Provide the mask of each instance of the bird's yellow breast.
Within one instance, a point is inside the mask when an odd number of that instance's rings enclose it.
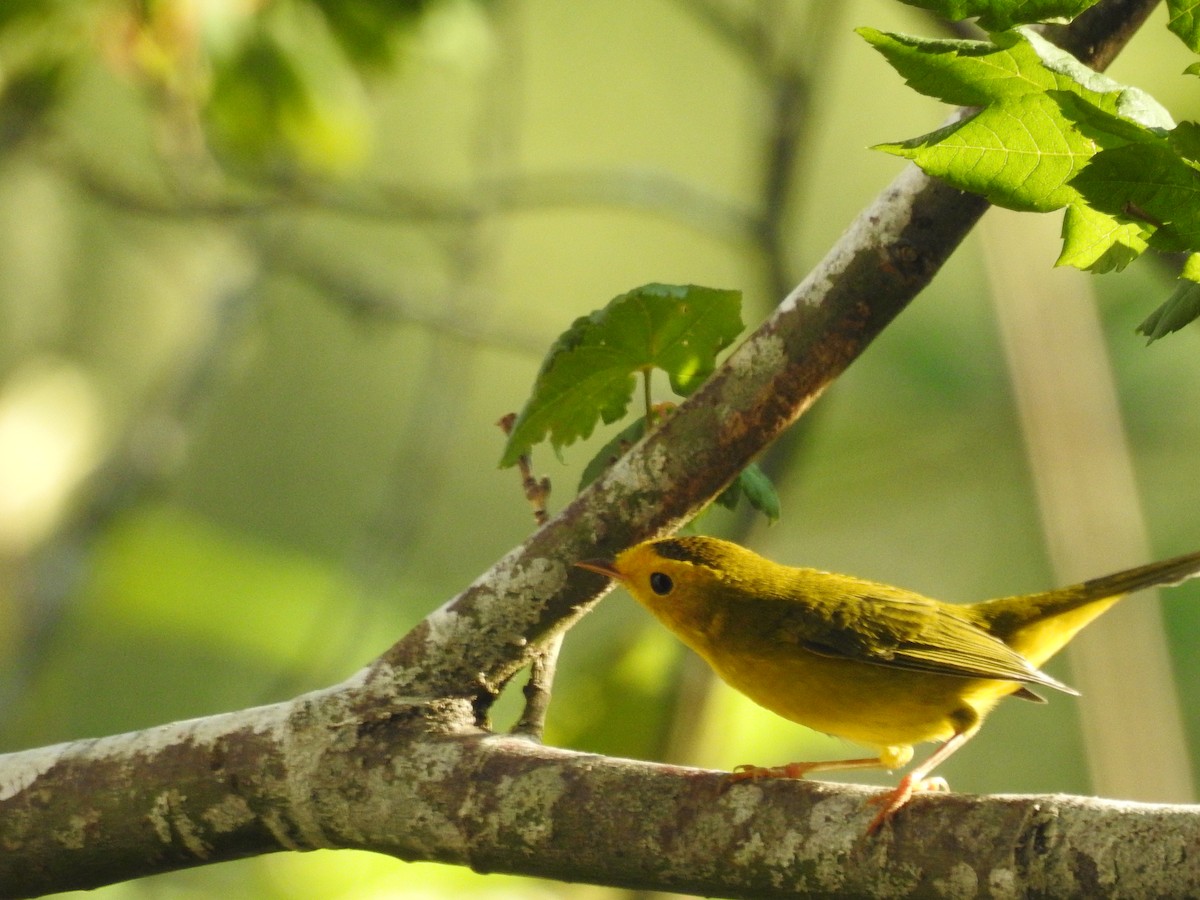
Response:
[[[768,656],[707,641],[696,641],[693,645],[725,682],[762,706],[790,720],[822,732],[876,747],[944,740],[963,727],[982,717],[999,699],[1020,687],[1012,682],[967,679],[914,671],[903,671],[855,661],[821,656],[800,648]]]

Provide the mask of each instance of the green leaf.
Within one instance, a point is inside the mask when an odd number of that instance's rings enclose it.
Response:
[[[982,195],[1000,206],[1023,211],[1049,211],[1077,202],[1078,194],[1071,182],[1097,151],[1097,144],[1064,117],[1058,104],[1046,94],[1032,94],[989,106],[970,118],[919,138],[895,144],[882,144],[875,148],[913,160],[928,174],[940,177],[957,188]]]
[[[262,29],[250,34],[229,58],[219,60],[214,68],[212,89],[205,112],[210,131],[218,148],[240,163],[274,168],[290,160],[291,153],[286,136],[294,123],[311,118],[313,105],[311,93],[295,61],[272,35]]]
[[[1200,283],[1200,253],[1193,253],[1188,256],[1180,273],[1180,278]]]
[[[1098,274],[1121,270],[1147,249],[1152,227],[1136,221],[1125,221],[1081,203],[1068,205],[1063,221],[1062,234],[1065,245],[1055,265],[1068,265]]]
[[[556,450],[591,434],[599,418],[609,424],[623,416],[636,386],[635,374],[658,368],[665,370],[676,393],[687,395],[715,369],[716,355],[731,343],[743,327],[740,316],[741,292],[694,286],[649,284],[615,298],[603,309],[579,319],[554,343],[539,372],[530,398],[513,427],[500,464],[508,467],[547,435]]]
[[[772,524],[779,519],[781,512],[779,497],[770,479],[756,463],[749,463],[738,476],[717,498],[718,503],[731,510],[735,509],[743,495],[753,508],[763,514]]]
[[[956,21],[978,15],[978,25],[989,31],[1001,31],[1019,24],[1042,22],[1062,22],[1071,20],[1099,0],[902,0],[907,4],[932,11],[947,19]]]
[[[1167,135],[1170,147],[1181,156],[1193,162],[1200,163],[1200,124],[1188,121],[1183,121]]]
[[[432,0],[311,0],[325,18],[332,35],[341,46],[347,57],[358,65],[366,67],[381,67],[393,61],[395,38],[398,32],[412,29],[432,4]]]
[[[1097,151],[1130,143],[1161,143],[1163,135],[1175,127],[1169,113],[1148,95],[1092,71],[1033,32],[1024,29],[995,35],[995,42],[935,41],[867,30],[860,31],[917,90],[951,103],[984,108],[972,116],[920,138],[876,147],[914,160],[926,172],[1008,208],[1030,211],[1046,211],[1081,202],[1072,181]]]
[[[1167,6],[1169,18],[1168,27],[1172,33],[1176,34],[1193,52],[1200,52],[1200,15],[1196,12],[1200,8],[1200,4],[1194,0],[1167,0]],[[1196,63],[1187,70],[1190,71]]]
[[[1173,294],[1145,320],[1138,326],[1137,331],[1148,338],[1147,343],[1152,343],[1168,334],[1178,330],[1200,317],[1200,284],[1190,280],[1185,280],[1180,282]]]
[[[1059,106],[1063,118],[1100,146],[1110,147],[1128,143],[1161,143],[1166,140],[1174,124],[1167,115],[1157,120],[1166,124],[1148,125],[1089,101],[1087,97],[1064,91],[1048,91],[1045,95]]]
[[[1032,31],[1022,29],[993,36],[994,42],[932,39],[859,28],[857,32],[876,48],[916,91],[948,103],[965,106],[981,106],[1052,90],[1073,92],[1098,108],[1150,127],[1172,128],[1170,114],[1142,90],[1124,85],[1098,73]]]
[[[1132,144],[1101,151],[1074,179],[1072,184],[1091,205],[1102,211],[1149,223],[1156,226],[1150,241],[1151,246],[1164,251],[1180,251],[1200,248],[1200,172],[1181,158],[1164,141],[1157,144]]]

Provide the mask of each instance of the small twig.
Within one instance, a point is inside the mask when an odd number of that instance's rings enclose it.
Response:
[[[510,732],[541,742],[550,701],[553,681],[563,637],[561,633],[551,638],[549,642],[533,656],[529,668],[529,678],[523,690],[525,705],[521,716]],[[529,454],[521,454],[517,463],[522,479],[522,486],[526,496],[533,507],[535,521],[539,527],[549,521],[546,505],[550,490],[549,478],[536,479],[533,474]],[[517,417],[515,413],[509,413],[496,422],[506,436],[510,434]]]
[[[522,486],[526,497],[532,506],[535,521],[539,527],[545,524],[549,518],[546,506],[550,491],[550,482],[549,478],[536,479],[532,473],[531,463],[528,454],[522,454],[519,458],[517,463],[522,479]],[[501,418],[497,423],[506,436],[510,434],[517,417],[515,413],[509,413]]]
[[[643,396],[645,427],[647,432],[653,427],[654,421],[654,411],[652,402],[651,383],[651,369],[645,368],[642,373],[643,375]]]
[[[536,654],[531,661],[529,678],[523,689],[525,704],[521,717],[511,729],[511,733],[542,742],[545,723],[551,697],[551,688],[556,670],[558,657],[565,633],[559,633],[552,638],[547,645]]]

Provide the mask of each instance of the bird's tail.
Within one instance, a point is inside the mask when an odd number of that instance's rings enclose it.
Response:
[[[975,605],[974,610],[987,630],[1021,653],[1037,667],[1062,647],[1082,628],[1126,594],[1150,587],[1175,585],[1200,574],[1200,551],[1133,568],[1066,587],[1032,595],[1000,598]]]

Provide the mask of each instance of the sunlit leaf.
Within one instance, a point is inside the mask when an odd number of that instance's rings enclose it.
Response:
[[[1174,251],[1200,248],[1200,172],[1182,159],[1165,143],[1127,145],[1102,151],[1074,178],[1073,185],[1093,207],[1109,213],[1143,221],[1156,226],[1149,243],[1158,249]]]
[[[509,466],[547,435],[556,450],[591,434],[599,420],[611,423],[623,416],[636,386],[635,375],[658,367],[666,372],[676,393],[687,395],[714,370],[717,353],[729,345],[743,327],[740,316],[740,292],[687,285],[649,284],[615,298],[604,308],[578,320],[554,343],[537,377],[533,392],[513,427],[500,465]]]
[[[1149,127],[1171,128],[1173,123],[1168,112],[1143,91],[1120,83],[1093,70],[1031,30],[1024,29],[995,35],[992,41],[972,41],[922,38],[861,28],[857,32],[876,48],[916,91],[948,103],[966,106],[983,106],[1046,91],[1072,92],[1100,109]]]
[[[1083,203],[1074,203],[1067,207],[1062,226],[1063,249],[1055,265],[1067,265],[1099,274],[1122,269],[1147,249],[1152,226],[1136,221],[1126,221],[1095,209]]]
[[[1061,22],[1071,20],[1099,0],[902,0],[907,4],[932,11],[947,19],[958,20],[977,16],[979,25],[989,31],[1001,31],[1020,24],[1055,21]]]
[[[1049,211],[1075,202],[1079,196],[1070,183],[1095,153],[1098,145],[1064,118],[1058,105],[1044,94],[1030,94],[1015,100],[991,105],[970,118],[924,136],[900,143],[877,145],[878,149],[913,160],[927,173],[942,178],[962,190],[977,193],[1002,206],[1021,211]]]

